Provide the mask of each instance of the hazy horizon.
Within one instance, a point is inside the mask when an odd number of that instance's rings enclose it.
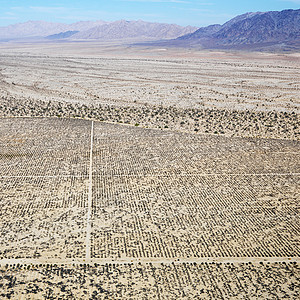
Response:
[[[131,21],[140,19],[149,22],[172,23],[184,26],[190,25],[199,27],[214,24],[222,24],[236,16],[247,12],[266,11],[290,9],[299,9],[300,5],[300,0],[270,0],[260,1],[256,0],[252,1],[242,2],[234,0],[230,0],[225,3],[221,0],[204,1],[184,0],[120,0],[104,1],[86,0],[86,2],[65,0],[61,1],[44,1],[28,0],[25,5],[23,0],[14,0],[10,1],[0,1],[1,7],[0,27],[30,21],[44,21],[57,23],[74,23],[80,21],[90,21],[101,20],[110,22],[122,19]]]

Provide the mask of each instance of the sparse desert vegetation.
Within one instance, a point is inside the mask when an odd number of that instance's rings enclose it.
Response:
[[[297,264],[291,263],[268,263],[222,264],[217,263],[187,264],[153,264],[109,264],[102,266],[79,265],[74,267],[55,265],[21,266],[17,265],[11,266],[1,266],[0,271],[0,285],[2,289],[0,296],[4,298],[11,298],[32,297],[38,299],[48,299],[60,297],[74,299],[111,299],[135,299],[139,298],[146,299],[172,299],[176,298],[185,299],[195,298],[200,299],[258,298],[265,299],[273,298],[290,299],[297,299],[299,295],[298,285],[299,275],[299,268]]]
[[[99,57],[86,58],[70,56],[63,57],[31,56],[25,54],[17,55],[1,54],[0,116],[47,116],[84,118],[154,128],[185,131],[195,133],[204,133],[234,136],[299,139],[299,75],[298,58],[292,55],[249,55],[215,54],[205,53],[201,55],[195,53],[185,54],[186,57],[181,59],[171,52],[169,59],[162,54],[153,53],[154,58],[149,58],[149,51],[141,58],[131,57],[128,49],[124,50],[128,57],[124,59],[118,47],[106,50],[116,54],[117,58],[103,57],[106,48],[101,47]]]
[[[299,139],[300,132],[299,121],[299,115],[294,112],[276,112],[272,111],[268,112],[242,111],[233,111],[222,109],[184,109],[173,107],[153,106],[131,107],[119,107],[107,105],[89,105],[73,103],[57,102],[48,102],[28,100],[18,100],[3,98],[0,105],[0,114],[3,116],[36,116],[41,117],[45,116],[63,118],[84,118],[108,122],[121,123],[164,130],[173,130],[194,133],[202,133],[232,136],[274,138],[295,139]]]
[[[159,56],[148,51],[147,58],[102,57],[56,56],[1,54],[0,115],[0,299],[52,299],[56,298],[85,299],[228,299],[232,298],[299,299],[299,97],[299,69],[296,58],[284,55],[277,61],[258,55],[255,59],[215,53],[193,54],[187,59]],[[202,56],[211,54],[212,60]]]
[[[299,164],[297,152],[300,143],[294,140],[245,138],[183,133],[74,119],[20,117],[22,118],[1,118],[1,179],[0,183],[1,217],[0,253],[1,275],[1,297],[16,298],[25,295],[36,298],[63,295],[75,298],[136,297],[146,295],[153,299],[175,296],[189,299],[193,297],[208,298],[234,297],[238,295],[272,297],[275,291],[284,297],[298,297],[296,285],[299,274],[297,258],[299,254],[298,234]],[[90,209],[91,229],[86,226]]]

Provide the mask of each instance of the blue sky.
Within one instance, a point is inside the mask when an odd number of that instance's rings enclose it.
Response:
[[[147,21],[173,23],[183,25],[204,26],[217,23],[222,24],[236,15],[251,11],[262,11],[292,9],[300,9],[300,0],[212,0],[202,0],[198,1],[192,0],[106,0],[62,0],[58,1],[54,0],[46,0],[42,1],[32,0],[0,0],[0,26],[5,26],[11,24],[33,20],[43,20],[53,22],[71,23],[81,20],[98,20],[113,21],[122,19],[131,20],[136,20],[141,19]]]

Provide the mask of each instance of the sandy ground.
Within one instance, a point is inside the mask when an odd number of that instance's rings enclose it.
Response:
[[[67,298],[74,299],[240,299],[299,299],[299,175],[299,54],[217,52],[176,49],[159,49],[102,43],[30,44],[15,44],[5,43],[0,46],[0,298],[17,299]]]
[[[300,70],[299,66],[300,58],[295,54],[232,53],[200,51],[177,49],[167,49],[135,48],[122,46],[93,44],[75,43],[35,45],[11,44],[0,44],[0,68],[1,79],[0,88],[1,94],[17,98],[22,97],[40,100],[55,100],[88,104],[132,105],[139,106],[147,104],[152,105],[174,106],[181,108],[216,108],[263,111],[267,110],[286,111],[299,111],[299,82]]]
[[[0,116],[49,116],[86,118],[109,122],[129,124],[146,127],[198,133],[218,134],[230,136],[299,139],[300,133],[299,122],[299,56],[295,54],[283,54],[199,51],[179,49],[159,49],[91,43],[27,44],[29,45],[4,43],[0,45]]]
[[[298,210],[299,190],[299,141],[197,135],[112,124],[82,120],[39,118],[2,118],[0,122],[0,156],[1,162],[0,199],[2,204],[0,212],[0,295],[4,298],[30,297],[34,299],[63,296],[74,298],[136,298],[140,296],[155,299],[178,297],[189,299],[197,296],[201,299],[244,296],[269,298],[273,295],[296,298],[299,292],[295,286],[299,276]]]

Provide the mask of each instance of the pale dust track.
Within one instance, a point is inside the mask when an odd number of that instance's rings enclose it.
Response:
[[[94,121],[92,121],[91,126],[91,134],[90,151],[90,155],[89,174],[89,180],[88,199],[87,218],[86,237],[86,261],[90,261],[91,257],[91,221],[92,201],[92,178],[93,158],[93,148],[94,128]]]

